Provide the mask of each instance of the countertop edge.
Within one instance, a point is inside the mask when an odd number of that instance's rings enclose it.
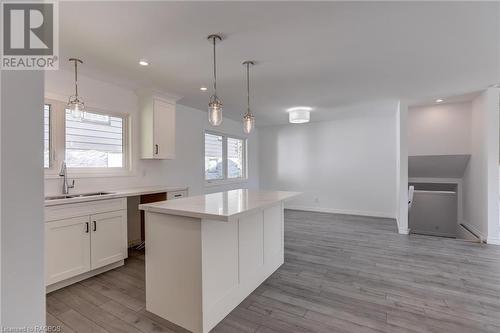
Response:
[[[46,207],[61,205],[94,201],[135,196],[146,194],[152,194],[166,192],[185,191],[189,190],[187,186],[170,186],[158,187],[154,186],[150,188],[146,187],[141,187],[126,189],[111,190],[108,192],[113,192],[113,194],[106,195],[100,196],[93,196],[77,198],[72,198],[52,200],[45,200],[44,205]]]
[[[290,194],[283,198],[240,212],[228,215],[206,213],[202,212],[198,212],[178,209],[172,208],[161,207],[157,206],[157,203],[145,204],[139,205],[139,210],[161,214],[169,215],[173,215],[203,219],[220,221],[227,222],[234,220],[242,216],[244,216],[256,211],[261,211],[268,208],[273,206],[278,203],[286,201],[301,194],[298,192],[290,192]]]

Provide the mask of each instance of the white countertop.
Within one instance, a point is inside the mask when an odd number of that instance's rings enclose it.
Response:
[[[109,192],[110,194],[95,196],[80,197],[49,200],[45,200],[45,206],[50,206],[66,204],[71,203],[84,202],[109,199],[116,198],[158,193],[167,192],[184,191],[188,189],[186,186],[150,186],[148,187],[139,187],[135,188],[121,189],[106,191],[103,190],[102,192]],[[76,192],[75,193],[71,193],[68,195],[77,195],[80,193]],[[92,192],[98,192],[97,190]]]
[[[227,191],[172,200],[140,205],[139,209],[151,212],[215,220],[228,221],[253,210],[262,209],[273,205],[279,202],[287,200],[300,194],[299,192],[271,191],[239,189],[237,190]]]

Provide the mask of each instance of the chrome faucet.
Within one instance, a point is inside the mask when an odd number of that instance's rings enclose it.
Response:
[[[66,162],[63,161],[61,167],[61,169],[59,175],[61,177],[63,177],[62,194],[68,194],[70,188],[74,188],[75,184],[75,180],[72,180],[71,186],[68,182],[67,175],[67,171]]]

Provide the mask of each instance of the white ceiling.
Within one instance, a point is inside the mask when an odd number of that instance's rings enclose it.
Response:
[[[238,120],[245,109],[245,82],[243,61],[249,59],[257,61],[257,65],[250,70],[253,89],[252,106],[259,125],[287,122],[286,108],[302,105],[314,107],[312,120],[325,119],[338,108],[357,103],[383,99],[401,98],[412,103],[430,101],[437,97],[454,95],[480,90],[500,81],[500,3],[434,2],[230,2],[139,2],[60,2],[60,49],[62,57],[77,56],[86,61],[81,73],[105,76],[138,87],[151,87],[182,96],[180,103],[205,111],[210,92],[200,92],[200,85],[211,87],[212,51],[206,36],[211,33],[222,33],[227,38],[218,46],[218,90],[225,107],[225,116]],[[138,65],[139,58],[147,58],[151,65],[143,68]],[[69,66],[64,61],[60,67]]]

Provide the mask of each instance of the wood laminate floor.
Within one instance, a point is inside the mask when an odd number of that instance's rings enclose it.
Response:
[[[397,235],[394,220],[294,211],[285,211],[285,264],[246,299],[212,331],[217,332],[252,332],[267,333],[316,332],[320,333],[343,332],[454,332],[500,332],[500,246],[491,246],[457,240],[417,235]],[[51,293],[47,297],[47,325],[62,325],[64,332],[183,332],[171,324],[145,310],[144,275],[144,253],[132,252],[125,266]]]

